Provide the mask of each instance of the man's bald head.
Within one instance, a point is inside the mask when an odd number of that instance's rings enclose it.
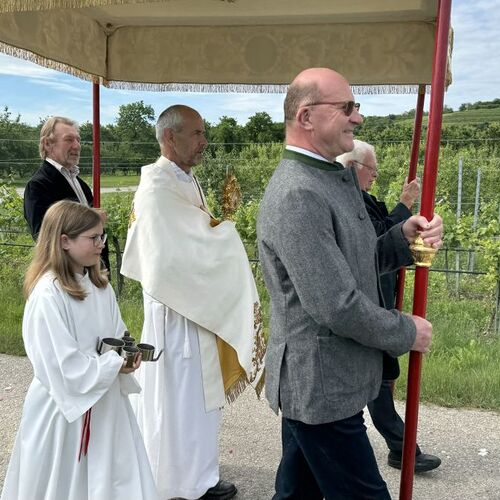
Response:
[[[324,157],[329,161],[333,161],[335,157],[353,148],[353,132],[356,125],[362,123],[362,118],[354,104],[354,98],[348,82],[342,75],[333,70],[326,68],[309,68],[297,75],[290,85],[284,103],[286,134],[286,141],[288,145],[302,148]]]
[[[347,80],[340,74],[328,68],[309,68],[298,74],[289,86],[284,105],[284,111],[285,121],[293,121],[300,106],[315,102],[321,101],[326,92],[334,86],[349,86]]]

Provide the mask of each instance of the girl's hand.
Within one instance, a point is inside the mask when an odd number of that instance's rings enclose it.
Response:
[[[119,372],[119,373],[128,374],[133,372],[139,368],[141,364],[142,356],[143,355],[139,352],[136,357],[132,367],[126,367],[127,361],[128,360],[124,359],[123,364]]]

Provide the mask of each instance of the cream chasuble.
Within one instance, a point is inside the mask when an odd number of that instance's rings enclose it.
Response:
[[[210,225],[211,217],[200,205],[200,199],[204,203],[203,196],[195,178],[191,183],[181,182],[176,176],[173,163],[163,156],[155,163],[142,168],[140,185],[136,193],[121,269],[123,275],[141,282],[143,289],[147,295],[198,325],[205,405],[207,411],[223,406],[225,399],[230,401],[236,398],[249,382],[260,394],[263,382],[265,343],[263,338],[259,299],[246,253],[233,222],[225,221],[215,227]]]

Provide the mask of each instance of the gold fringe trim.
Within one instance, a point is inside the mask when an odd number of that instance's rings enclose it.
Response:
[[[242,376],[229,387],[225,392],[226,401],[231,405],[241,395],[249,384],[246,376]],[[261,395],[265,385],[265,369],[264,369],[258,382],[255,386],[254,389],[259,400],[261,399]]]
[[[66,64],[55,61],[34,53],[33,52],[0,42],[0,51],[8,55],[29,61],[44,67],[69,74],[76,77],[89,81],[103,83],[102,79],[95,75],[90,74],[82,70]]]
[[[38,11],[54,9],[76,9],[90,7],[95,7],[136,3],[150,3],[152,0],[2,0],[2,4],[0,6],[0,13],[9,12],[34,11]]]
[[[230,404],[232,403],[243,393],[247,386],[247,380],[246,376],[242,376],[236,381],[225,391],[226,401]]]
[[[261,394],[263,389],[265,385],[265,368],[264,368],[260,378],[256,385],[255,385],[254,389],[259,400],[261,398]]]
[[[151,3],[152,0],[2,0],[2,4],[0,4],[0,13],[28,11],[37,11],[55,9],[76,9],[90,7],[95,7],[115,5],[146,3]],[[217,0],[229,3],[233,3],[237,0]],[[160,0],[153,0],[157,2]]]

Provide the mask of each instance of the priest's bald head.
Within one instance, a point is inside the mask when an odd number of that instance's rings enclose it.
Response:
[[[173,105],[162,112],[159,117],[156,126],[156,136],[159,143],[162,155],[177,164],[180,168],[186,172],[190,172],[191,168],[202,161],[203,152],[208,143],[205,136],[205,128],[203,119],[197,111],[185,105]]]

